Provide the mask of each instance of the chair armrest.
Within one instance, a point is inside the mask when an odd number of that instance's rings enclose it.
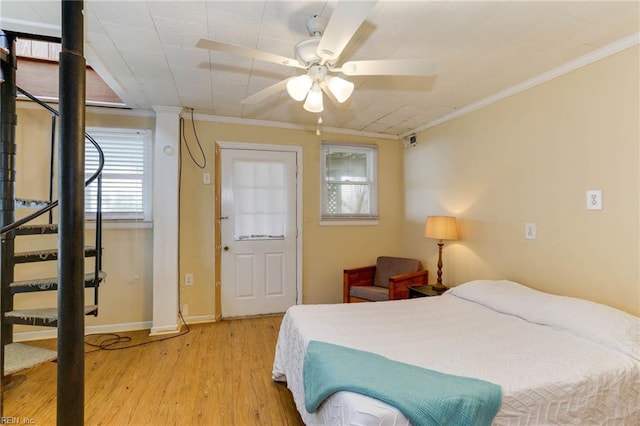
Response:
[[[425,270],[393,276],[389,279],[389,300],[406,299],[408,298],[408,286],[427,285],[428,281],[428,271]]]
[[[349,302],[349,296],[350,288],[354,286],[373,286],[374,280],[376,265],[349,269],[345,269],[343,273],[343,302],[345,303]]]

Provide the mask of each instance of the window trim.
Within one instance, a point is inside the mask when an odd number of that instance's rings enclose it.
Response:
[[[377,225],[379,222],[378,199],[378,146],[374,144],[365,144],[347,143],[328,141],[322,141],[320,147],[320,225],[333,226],[343,226],[354,225],[358,226],[367,225]],[[329,215],[325,213],[325,207],[327,200],[327,185],[329,182],[326,178],[326,157],[329,147],[343,147],[347,150],[360,151],[365,151],[367,155],[367,165],[369,181],[365,184],[370,188],[369,195],[372,214],[360,215],[347,214],[341,215]]]
[[[143,174],[142,183],[143,205],[142,217],[138,216],[134,213],[107,213],[103,212],[102,220],[105,225],[111,224],[107,228],[128,228],[131,224],[146,227],[152,224],[153,215],[152,212],[152,200],[153,168],[152,155],[153,135],[151,129],[131,128],[91,127],[86,127],[85,131],[91,136],[100,144],[100,140],[94,136],[99,133],[116,134],[131,134],[142,135],[143,153]],[[85,221],[88,223],[95,223],[95,216],[94,212],[87,212],[85,207]]]

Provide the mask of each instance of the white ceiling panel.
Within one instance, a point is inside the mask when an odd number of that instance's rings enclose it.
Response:
[[[148,2],[149,10],[155,21],[158,18],[165,18],[192,24],[202,25],[206,26],[207,22],[207,7],[206,3],[199,1],[184,0],[182,1],[162,1]]]
[[[209,53],[205,50],[193,48],[184,48],[174,45],[164,45],[163,50],[168,64],[171,68],[203,70],[210,72],[208,64],[209,60]]]
[[[423,1],[379,0],[343,51],[339,64],[349,60],[432,58],[438,61],[437,72],[433,77],[357,76],[345,77],[356,85],[354,93],[345,105],[337,107],[325,96],[324,126],[400,136],[481,100],[600,49],[606,56],[621,39],[626,47],[638,43],[640,1]],[[225,117],[275,121],[314,127],[319,115],[304,110],[301,102],[294,102],[284,90],[255,105],[240,104],[242,100],[271,85],[305,71],[234,54],[204,50],[194,47],[201,37],[293,58],[295,45],[309,36],[304,20],[315,13],[330,19],[338,0],[258,0],[230,1],[208,0],[138,0],[134,1],[86,0],[85,34],[87,42],[110,76],[139,108],[149,109],[151,105],[182,106]],[[58,2],[2,0],[1,22],[5,30],[23,31],[31,27],[34,34],[50,34],[61,19]]]
[[[116,23],[122,26],[127,26],[153,30],[154,28],[153,20],[149,11],[149,2],[145,1],[86,0],[86,6],[91,9],[100,20],[109,22]]]
[[[119,49],[130,51],[135,51],[143,53],[154,53],[160,51],[162,47],[158,34],[153,30],[142,28],[122,25],[106,21],[101,21],[106,32],[112,40],[114,45]]]
[[[187,49],[195,46],[199,39],[208,37],[208,30],[206,22],[204,23],[184,21],[159,16],[155,16],[154,19],[159,40],[164,44],[175,45]]]
[[[34,22],[42,22],[41,18],[37,12],[37,8],[38,4],[34,2],[19,1],[2,1],[0,4],[0,18],[9,18],[13,20],[27,21],[30,20]]]

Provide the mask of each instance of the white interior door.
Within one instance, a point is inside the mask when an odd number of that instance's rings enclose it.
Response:
[[[220,222],[221,242],[221,313],[224,318],[284,312],[289,307],[297,303],[297,223],[296,152],[268,151],[245,149],[222,149],[221,151],[221,218]]]

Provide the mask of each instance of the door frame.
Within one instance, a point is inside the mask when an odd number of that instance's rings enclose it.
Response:
[[[223,149],[262,151],[273,151],[292,152],[296,153],[296,252],[296,305],[302,304],[302,158],[303,148],[299,146],[222,141],[221,141],[215,141],[215,179],[214,202],[214,240],[215,248],[214,252],[215,300],[215,317],[216,321],[222,320],[221,293],[221,252],[222,248],[220,224],[221,210],[221,157]]]

